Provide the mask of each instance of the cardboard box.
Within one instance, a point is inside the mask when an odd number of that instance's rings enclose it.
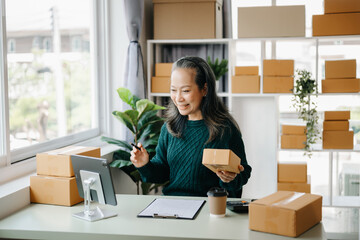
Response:
[[[305,148],[306,142],[307,139],[305,134],[301,135],[281,135],[281,148],[284,149],[301,149]]]
[[[296,183],[278,182],[277,185],[277,190],[280,191],[291,191],[298,192],[311,193],[311,186],[310,175],[308,175],[307,178],[307,182],[305,183]]]
[[[259,67],[257,66],[235,66],[235,76],[250,75],[259,75]]]
[[[56,176],[65,177],[73,177],[74,175],[73,169],[71,161],[71,155],[80,155],[93,157],[100,158],[101,154],[100,148],[96,147],[71,146],[70,146],[42,153],[38,153],[36,156],[37,166],[37,174],[40,175]]]
[[[296,237],[303,233],[322,220],[322,196],[312,194],[287,191],[279,191],[268,196],[250,203],[249,208],[249,228],[252,230],[276,234],[293,237]]]
[[[241,160],[235,153],[228,149],[204,149],[203,154],[202,164],[209,168],[211,170],[216,173],[218,171],[226,171],[238,173],[240,172],[238,168],[238,166],[241,162]]]
[[[356,61],[357,60],[354,59],[350,60],[333,60],[325,61],[325,79],[329,79],[336,78],[334,79],[351,78],[356,78]],[[359,27],[360,29],[360,24]]]
[[[356,93],[360,92],[360,79],[329,79],[325,80],[322,80],[322,93]]]
[[[268,7],[246,7],[238,8],[238,38],[274,37],[305,37],[305,6],[270,6]]]
[[[342,111],[325,111],[324,114],[324,120],[349,120],[350,118],[350,111],[346,110]]]
[[[154,93],[170,93],[170,89],[171,81],[170,77],[152,77],[151,82],[151,92]]]
[[[191,0],[153,0],[154,32],[154,39],[200,39],[223,38],[222,8],[222,0],[201,0],[195,2]]]
[[[260,77],[259,75],[255,76],[247,75],[249,76],[233,76],[232,79],[232,93],[260,93]]]
[[[71,206],[78,203],[83,201],[78,192],[78,190],[75,177],[68,178],[58,177],[41,176],[30,176],[30,198],[31,202],[36,203],[50,204],[67,206]]]
[[[278,182],[295,183],[306,183],[307,181],[307,165],[308,164],[299,162],[300,163],[278,163]]]
[[[337,14],[313,15],[312,23],[313,27],[313,36],[322,36],[345,35],[360,35],[360,13],[340,13]]]
[[[263,76],[267,76],[265,77],[272,76],[283,76],[287,77],[295,75],[294,74],[294,60],[277,60],[271,59],[273,60],[268,59],[264,59],[266,60],[263,60]]]
[[[324,12],[325,14],[338,13],[347,13],[360,12],[360,1],[358,0],[324,0]]]
[[[171,75],[173,63],[156,63],[155,66],[155,76],[160,77],[170,77]]]
[[[353,131],[323,131],[323,149],[353,149],[354,145],[354,135]]]
[[[326,131],[348,131],[349,129],[349,121],[324,121],[323,124],[323,130]]]
[[[282,125],[282,135],[302,135],[306,134],[307,131],[306,126],[290,125]]]
[[[293,93],[294,83],[294,78],[292,77],[268,77],[264,76],[263,79],[263,93]]]

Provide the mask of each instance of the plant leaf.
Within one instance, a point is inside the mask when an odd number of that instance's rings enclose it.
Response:
[[[128,115],[131,120],[133,126],[136,126],[137,124],[139,112],[136,110],[127,110],[126,109],[125,114]]]
[[[132,165],[132,162],[131,161],[121,160],[114,160],[114,161],[110,163],[111,168],[112,167],[122,169],[120,168],[126,167]]]
[[[114,111],[113,114],[117,119],[121,122],[126,125],[126,126],[131,132],[135,134],[135,131],[133,127],[131,118],[125,113],[117,111]]]
[[[128,143],[126,141],[118,140],[113,138],[102,136],[101,139],[103,141],[107,142],[107,143],[116,145],[122,147],[131,151],[132,150],[132,146]]]
[[[122,101],[126,103],[134,109],[136,107],[133,104],[133,96],[130,90],[126,88],[119,88],[118,87],[117,92],[119,96],[122,100]]]

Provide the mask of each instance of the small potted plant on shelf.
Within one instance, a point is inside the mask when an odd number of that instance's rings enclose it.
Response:
[[[163,118],[157,116],[158,111],[166,108],[158,105],[147,99],[140,99],[125,88],[117,89],[118,94],[122,101],[128,104],[132,108],[123,112],[117,111],[113,111],[112,114],[131,131],[134,137],[133,143],[136,145],[140,141],[149,154],[150,160],[155,154],[155,149],[157,145],[161,129],[164,122]],[[155,188],[156,188],[164,184],[142,183],[140,174],[130,160],[130,153],[133,147],[126,141],[125,141],[103,136],[102,140],[110,144],[115,144],[121,148],[113,153],[113,160],[110,165],[112,167],[118,168],[125,172],[137,185],[137,194],[140,194],[139,187],[141,182],[142,193],[145,195]]]
[[[317,89],[317,85],[314,79],[312,79],[310,71],[305,70],[296,70],[294,91],[293,92],[294,95],[292,100],[293,102],[293,106],[298,113],[300,119],[302,119],[306,124],[306,141],[304,149],[305,151],[304,155],[306,155],[311,158],[312,154],[311,144],[314,144],[320,138],[319,136],[320,132],[317,125],[319,118],[317,110],[316,111],[317,106],[315,102],[311,99],[311,95],[312,96],[318,97]]]
[[[216,62],[212,62],[210,56],[208,56],[207,61],[207,62],[213,71],[216,79],[216,88],[218,91],[219,87],[219,80],[228,70],[228,60],[224,59],[222,59],[219,63],[219,59],[217,57],[215,61]]]

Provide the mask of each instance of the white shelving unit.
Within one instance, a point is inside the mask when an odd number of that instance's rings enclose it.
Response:
[[[239,124],[243,137],[245,143],[247,158],[253,169],[252,175],[248,183],[244,188],[243,197],[259,198],[272,193],[277,190],[277,163],[279,151],[288,151],[288,149],[279,149],[280,127],[279,96],[290,96],[293,94],[273,94],[263,93],[262,66],[264,59],[276,59],[276,48],[278,44],[308,43],[316,48],[311,50],[311,67],[315,75],[314,77],[317,83],[321,83],[321,73],[319,55],[320,55],[319,48],[323,42],[330,41],[338,41],[339,45],[343,41],[359,41],[360,46],[360,36],[337,36],[335,37],[303,37],[281,38],[253,38],[231,39],[158,40],[148,40],[147,45],[147,62],[148,96],[152,99],[159,97],[169,97],[170,93],[154,93],[150,92],[151,86],[151,78],[154,74],[155,63],[162,63],[161,54],[161,48],[165,45],[194,45],[213,44],[226,45],[229,63],[229,68],[227,80],[227,87],[224,92],[217,93],[219,96],[227,99],[227,104],[231,112]],[[259,47],[259,57],[257,60],[261,77],[260,84],[260,93],[251,94],[231,93],[232,77],[238,60],[236,55],[238,46],[247,42],[256,43]],[[314,152],[329,152],[329,193],[330,199],[328,205],[333,205],[332,191],[333,187],[333,164],[334,154],[338,152],[360,152],[360,147],[356,146],[354,150],[324,150],[320,148],[315,148]],[[319,96],[337,96],[340,94],[332,93],[319,93]],[[297,62],[296,58],[287,57],[285,58],[280,56],[278,59],[295,59],[295,68],[297,68]],[[341,95],[360,95],[357,93],[341,93]],[[357,202],[360,202],[360,197],[357,197]],[[303,151],[301,150],[290,150],[291,151]]]

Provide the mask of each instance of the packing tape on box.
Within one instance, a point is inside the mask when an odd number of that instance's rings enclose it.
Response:
[[[69,149],[61,150],[60,148],[57,152],[57,150],[47,153],[50,155],[60,155],[64,154],[66,155],[71,152],[76,151],[87,148],[83,146],[74,146]]]
[[[303,196],[304,194],[305,196],[305,193],[295,192],[289,196],[287,196],[278,200],[279,201],[275,202],[272,204],[270,204],[274,206],[281,205],[285,205]]]

